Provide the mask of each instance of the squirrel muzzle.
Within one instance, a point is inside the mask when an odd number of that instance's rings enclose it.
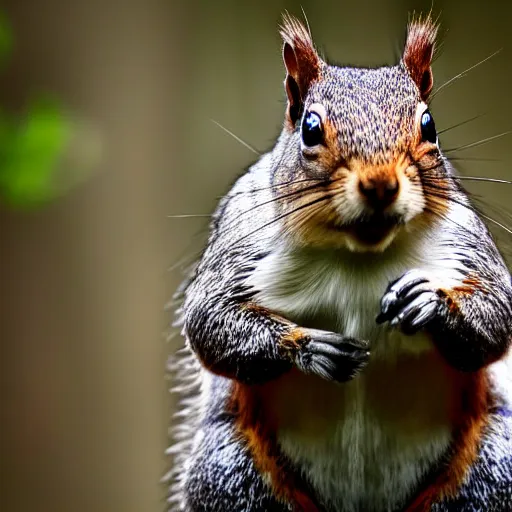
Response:
[[[360,177],[358,187],[359,192],[365,202],[369,206],[375,211],[382,211],[395,202],[398,196],[400,187],[396,174],[390,173],[377,172]]]

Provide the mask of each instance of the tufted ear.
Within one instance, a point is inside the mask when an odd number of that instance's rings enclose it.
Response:
[[[417,19],[410,22],[408,26],[406,42],[403,54],[402,60],[411,77],[416,84],[420,92],[422,99],[426,101],[433,87],[433,78],[431,65],[435,47],[438,26],[428,15],[425,19]]]
[[[283,50],[283,58],[287,73],[285,81],[285,87],[288,98],[288,103],[287,116],[293,127],[301,114],[304,100],[312,82],[320,78],[321,65],[321,61],[314,47],[310,34],[300,21],[293,17],[286,14],[283,17],[283,21],[280,32],[284,43]]]

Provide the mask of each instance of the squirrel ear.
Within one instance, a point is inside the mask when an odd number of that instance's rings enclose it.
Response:
[[[425,20],[419,19],[411,21],[408,26],[406,42],[403,54],[402,60],[411,77],[416,84],[420,92],[422,99],[426,101],[433,87],[433,78],[431,65],[435,47],[438,25],[434,23],[429,15]]]
[[[284,43],[283,50],[283,58],[287,73],[285,81],[285,87],[288,98],[288,109],[287,114],[293,127],[301,114],[304,99],[312,82],[320,78],[321,61],[317,53],[314,48],[310,34],[300,21],[286,13],[283,17],[283,21],[280,32]]]

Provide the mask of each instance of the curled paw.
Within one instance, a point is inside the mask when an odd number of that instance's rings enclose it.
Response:
[[[315,374],[325,379],[340,382],[345,382],[356,376],[367,363],[369,358],[368,343],[331,332],[313,329],[301,329],[303,336],[300,350],[296,353],[294,362],[296,367],[307,374]]]
[[[376,320],[379,323],[389,322],[391,326],[397,326],[406,334],[414,334],[423,328],[437,316],[442,305],[442,301],[437,289],[432,283],[428,273],[420,270],[411,270],[389,285],[381,300],[381,310]]]

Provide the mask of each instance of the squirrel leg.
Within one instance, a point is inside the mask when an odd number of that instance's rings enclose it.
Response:
[[[455,491],[450,493],[434,494],[431,504],[428,509],[432,512],[475,511],[509,512],[512,508],[512,403],[494,408],[489,416],[479,447],[478,456],[471,465],[465,479]],[[418,510],[425,510],[425,508],[410,506],[406,512],[412,512]]]
[[[474,276],[466,279],[457,286],[450,288],[439,288],[434,285],[435,277],[423,270],[413,269],[389,285],[381,301],[381,312],[377,318],[378,323],[389,321],[390,325],[399,327],[405,334],[411,335],[424,328],[430,334],[439,351],[451,366],[462,371],[475,371],[499,359],[506,353],[512,342],[512,288],[510,279],[493,283],[488,280]]]
[[[257,512],[268,511],[283,512],[292,510],[291,506],[277,501],[273,495],[271,487],[265,483],[262,475],[255,466],[253,458],[237,432],[233,418],[224,419],[206,418],[201,428],[200,442],[195,445],[194,452],[191,457],[184,485],[184,502],[180,510],[188,512],[225,512],[231,510],[242,512]]]
[[[315,374],[326,379],[340,382],[351,380],[365,365],[369,359],[368,343],[334,333],[300,327],[272,312],[260,306],[248,303],[229,302],[221,304],[188,304],[185,316],[185,332],[192,348],[207,369],[217,374],[249,384],[263,383],[277,377],[294,367],[306,373]]]

